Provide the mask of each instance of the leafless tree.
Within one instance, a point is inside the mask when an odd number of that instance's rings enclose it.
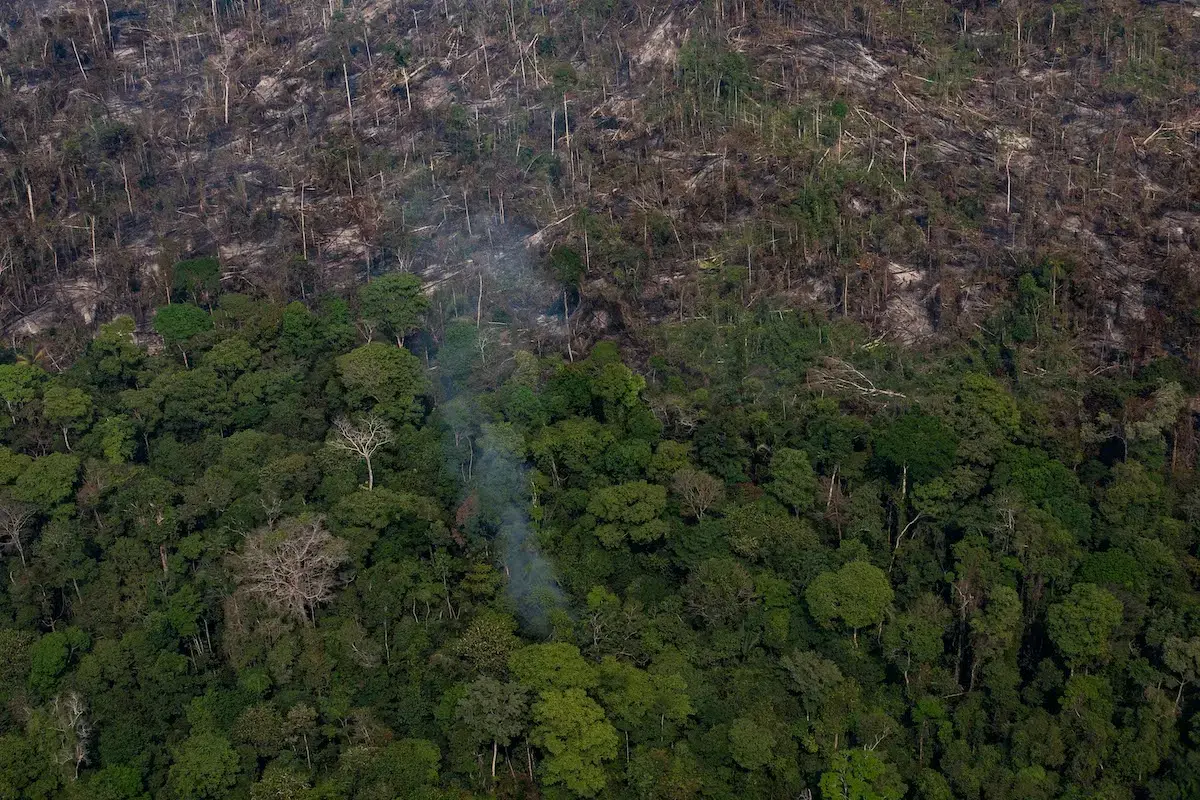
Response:
[[[270,607],[298,619],[315,621],[315,606],[330,600],[339,581],[337,571],[347,559],[347,544],[328,532],[321,517],[286,519],[276,528],[263,528],[250,535],[238,560],[239,588],[248,595],[262,601]]]
[[[395,440],[391,426],[384,420],[375,415],[366,415],[356,422],[346,418],[339,418],[334,423],[335,436],[330,443],[334,448],[356,454],[366,462],[368,473],[368,490],[373,489],[373,472],[372,457],[377,450]]]
[[[724,495],[724,486],[720,480],[704,472],[690,468],[683,468],[675,473],[671,487],[685,509],[695,518],[701,520],[709,509],[721,502]]]
[[[847,362],[837,358],[830,357],[825,359],[823,367],[814,368],[808,373],[809,384],[816,388],[857,394],[867,397],[883,397],[903,399],[905,395],[898,392],[878,388],[863,372]]]
[[[60,749],[58,757],[59,762],[65,764],[73,762],[75,778],[78,778],[80,766],[88,762],[88,747],[93,729],[90,722],[86,717],[86,705],[82,697],[75,691],[69,691],[54,697],[51,706],[55,728],[60,734]]]
[[[23,566],[27,565],[24,549],[25,539],[29,532],[29,523],[33,516],[32,509],[22,504],[11,501],[0,501],[0,551],[9,552],[16,552],[20,557]]]

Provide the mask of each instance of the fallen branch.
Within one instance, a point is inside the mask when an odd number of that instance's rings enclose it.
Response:
[[[873,397],[881,396],[904,399],[906,396],[902,393],[879,388],[861,371],[843,360],[831,357],[825,359],[823,368],[817,368],[810,371],[808,378],[810,385],[825,389],[854,392],[864,396]]]
[[[554,222],[547,225],[524,240],[525,247],[530,248],[540,246],[546,233],[553,228],[572,218],[576,214],[573,212]]]

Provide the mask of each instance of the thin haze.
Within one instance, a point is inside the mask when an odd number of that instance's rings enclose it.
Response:
[[[549,612],[564,603],[564,595],[556,580],[552,565],[539,549],[529,513],[531,494],[521,435],[506,424],[488,424],[476,401],[476,389],[443,370],[440,379],[444,393],[443,414],[454,431],[468,431],[473,438],[469,472],[463,488],[464,497],[477,496],[479,520],[494,533],[499,559],[507,578],[506,589],[523,627],[529,634],[544,635],[549,632]],[[489,237],[493,245],[474,259],[483,275],[485,319],[487,308],[502,308],[511,321],[508,347],[519,350],[520,331],[557,323],[543,314],[552,307],[561,290],[537,274],[519,238],[496,236],[494,231]],[[503,359],[508,356],[493,353],[488,359]],[[483,334],[488,332],[487,322],[483,322]]]

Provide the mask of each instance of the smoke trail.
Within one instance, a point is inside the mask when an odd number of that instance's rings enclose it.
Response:
[[[484,424],[479,443],[483,451],[477,466],[477,480],[481,509],[498,527],[496,540],[508,579],[507,590],[527,631],[535,635],[544,635],[549,632],[549,611],[564,604],[564,596],[555,579],[553,568],[538,548],[528,512],[530,503],[529,480],[520,449],[520,435],[507,424]]]
[[[506,590],[525,632],[538,637],[549,633],[549,612],[564,604],[565,597],[555,578],[553,566],[539,550],[530,516],[531,492],[522,435],[509,424],[489,422],[477,399],[499,379],[499,375],[481,378],[479,367],[490,347],[500,347],[491,325],[463,318],[449,326],[437,358],[442,395],[441,414],[455,435],[455,447],[448,449],[465,487],[464,505],[474,512],[476,530],[494,536],[498,557],[507,579]],[[544,334],[558,322],[542,312],[554,305],[560,290],[541,277],[530,264],[523,247],[510,237],[510,247],[496,246],[497,235],[492,235],[493,246],[479,255],[480,293],[487,297],[478,304],[507,318],[507,347],[512,347],[532,330]],[[494,352],[486,357],[490,366],[513,360]],[[465,443],[468,452],[465,465],[458,463]]]

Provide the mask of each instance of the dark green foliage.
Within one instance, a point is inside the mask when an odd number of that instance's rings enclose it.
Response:
[[[756,80],[750,70],[749,62],[743,54],[727,48],[722,43],[697,37],[690,40],[680,52],[678,63],[678,79],[681,86],[687,89],[694,89],[699,95],[707,94],[728,99],[736,93],[747,93],[755,87]]]
[[[160,334],[167,345],[178,349],[183,357],[184,363],[188,366],[188,351],[192,349],[191,340],[201,334],[212,329],[213,323],[210,315],[200,308],[191,304],[174,304],[159,309],[154,316],[154,329]]]
[[[910,483],[921,483],[940,476],[953,464],[957,449],[957,442],[954,436],[937,417],[917,412],[911,412],[903,415],[885,427],[872,440],[874,456],[880,467],[895,481],[906,480]]]
[[[379,278],[360,294],[358,320],[340,299],[278,305],[213,292],[211,310],[177,303],[160,310],[154,323],[170,347],[156,356],[135,347],[129,320],[107,324],[75,365],[49,374],[33,364],[1,365],[0,544],[8,578],[0,606],[0,796],[130,798],[437,798],[453,796],[672,797],[971,798],[1188,797],[1200,768],[1191,754],[1200,660],[1193,587],[1196,502],[1178,420],[1186,413],[1186,374],[1093,382],[1089,422],[1065,430],[1042,392],[951,361],[909,364],[895,354],[863,353],[850,328],[767,314],[727,331],[701,323],[656,353],[648,376],[625,361],[636,351],[603,341],[573,363],[508,349],[472,318],[449,320],[428,363],[402,345],[421,315],[425,296],[411,275]],[[386,417],[392,438],[372,455],[374,483],[364,485],[357,456],[338,450],[332,422]],[[885,402],[803,385],[848,358],[879,387],[896,386]]]
[[[212,328],[212,319],[203,309],[191,304],[176,304],[160,308],[155,316],[154,325],[156,330],[168,344],[179,345],[199,334]]]
[[[1079,536],[1087,535],[1091,525],[1091,514],[1084,491],[1076,475],[1063,464],[1050,458],[1044,451],[1027,448],[1009,448],[1001,458],[994,473],[993,482],[997,487],[1012,487],[1032,506],[1040,507],[1054,516]]]
[[[420,278],[410,273],[382,275],[361,288],[358,293],[361,315],[365,320],[379,327],[400,345],[404,337],[418,326],[429,303],[422,291]]]
[[[549,268],[559,281],[570,286],[576,286],[584,275],[585,269],[584,259],[574,247],[560,245],[551,251],[549,257]]]
[[[221,269],[218,259],[210,256],[181,261],[175,264],[172,270],[172,284],[177,302],[184,295],[197,302],[207,302],[220,288]]]
[[[773,455],[770,466],[771,478],[768,489],[775,497],[798,514],[810,509],[815,498],[816,478],[806,452],[783,447]]]
[[[363,408],[376,407],[385,413],[402,419],[410,413],[415,397],[424,390],[425,382],[418,359],[406,349],[379,342],[374,342],[355,349],[337,359],[338,372],[348,392],[348,399],[354,407]]]

